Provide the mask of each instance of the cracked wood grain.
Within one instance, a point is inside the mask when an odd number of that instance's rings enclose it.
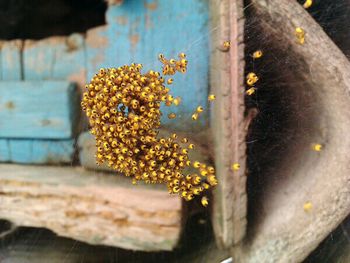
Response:
[[[214,192],[213,215],[213,221],[216,240],[220,247],[227,248],[235,244],[241,240],[245,234],[246,222],[246,208],[247,204],[246,191],[245,158],[246,160],[245,139],[244,102],[244,59],[243,28],[244,24],[243,7],[243,1],[212,1],[212,27],[218,29],[217,35],[213,35],[212,40],[212,44],[215,48],[211,58],[212,62],[211,71],[211,90],[217,97],[213,107],[213,113],[211,119],[211,123],[215,145],[215,163],[219,184]],[[229,40],[231,44],[229,52],[223,52],[220,48],[223,42]],[[241,169],[235,173],[231,169],[231,164],[236,162],[241,164]]]
[[[0,168],[0,200],[0,218],[8,220],[19,226],[42,227],[48,228],[61,236],[72,238],[92,244],[100,244],[120,247],[127,249],[148,251],[171,250],[177,245],[182,227],[182,207],[180,198],[169,195],[166,191],[136,186],[131,187],[130,182],[125,178],[94,172],[85,171],[81,168],[63,167],[29,166],[24,169],[19,165],[2,164]]]

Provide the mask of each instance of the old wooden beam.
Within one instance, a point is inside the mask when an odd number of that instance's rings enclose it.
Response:
[[[246,161],[245,131],[246,123],[244,117],[244,55],[243,32],[244,28],[243,5],[243,1],[212,1],[211,12],[211,20],[212,26],[215,30],[212,34],[212,42],[213,50],[211,56],[211,92],[215,94],[217,98],[213,105],[213,113],[211,117],[211,124],[214,141],[216,174],[218,178],[219,183],[214,192],[213,215],[213,222],[216,240],[219,246],[223,248],[227,248],[239,242],[244,237],[246,226],[246,216],[247,206],[245,165]],[[233,163],[237,163],[241,166],[239,170],[233,171],[231,167]],[[223,45],[225,41],[230,41],[230,48],[225,48]]]
[[[4,41],[2,42],[1,51],[1,58],[0,62],[1,66],[0,68],[1,72],[1,76],[0,79],[6,81],[19,80],[23,79],[23,69],[21,61],[21,55],[23,47],[23,41],[21,40],[14,40],[10,41]]]
[[[32,138],[55,139],[68,139],[75,135],[77,128],[77,120],[80,112],[76,109],[79,107],[78,96],[76,86],[72,83],[65,81],[10,81],[6,82],[2,81],[0,84],[0,137],[5,138]]]
[[[33,139],[0,139],[0,162],[10,162],[30,164],[51,164],[72,163],[75,150],[75,139],[57,140]]]
[[[23,53],[23,69],[24,80],[68,80],[77,83],[79,87],[84,87],[86,80],[86,68],[85,45],[85,40],[82,34],[73,34],[67,37],[52,37],[37,41],[38,40],[27,40],[24,42]]]
[[[288,116],[290,135],[294,139],[286,145],[272,168],[267,166],[266,171],[261,170],[265,175],[263,183],[253,186],[259,188],[259,195],[250,206],[256,220],[247,221],[249,232],[246,239],[231,252],[236,262],[301,262],[350,212],[350,168],[348,159],[350,146],[349,136],[344,136],[350,129],[350,63],[346,57],[297,1],[281,0],[252,0],[249,9],[257,31],[263,33],[266,56],[271,56],[274,63],[269,65],[279,64],[275,69],[278,74],[278,88],[272,89],[273,85],[270,85],[270,94],[280,94],[286,98],[284,106],[290,101]],[[305,43],[301,45],[295,34],[297,26],[305,30]],[[312,151],[311,145],[316,142],[323,144],[322,152]],[[307,203],[307,209],[303,206]]]
[[[60,235],[93,244],[101,244],[136,250],[150,251],[167,250],[172,250],[178,243],[181,231],[183,217],[181,199],[177,196],[170,195],[162,189],[146,188],[142,185],[132,186],[128,178],[120,176],[87,171],[82,168],[70,167],[22,166],[18,165],[0,164],[0,194],[1,198],[0,207],[0,218],[9,220],[19,226],[45,227]]]

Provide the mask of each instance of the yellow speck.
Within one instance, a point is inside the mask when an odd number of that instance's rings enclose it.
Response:
[[[208,198],[205,196],[203,196],[201,200],[201,204],[205,207],[207,207],[209,202],[208,203]]]
[[[209,102],[210,101],[214,101],[216,98],[217,97],[213,94],[210,94],[208,97]]]
[[[313,1],[311,0],[306,0],[304,4],[303,5],[304,8],[306,9],[310,7],[312,5]]]
[[[317,152],[320,152],[322,149],[322,145],[320,144],[313,144],[312,147],[313,150]]]
[[[188,138],[184,137],[186,138],[182,138],[181,142],[184,143],[188,143]]]
[[[197,120],[198,118],[198,113],[194,113],[192,116],[192,120]]]
[[[201,162],[195,161],[193,164],[194,169],[195,168],[199,168],[201,164],[199,163]]]
[[[136,179],[132,179],[132,184],[135,185],[137,184],[137,180]]]
[[[233,171],[238,171],[240,168],[240,164],[238,163],[233,163],[231,168],[232,168]]]
[[[298,27],[295,30],[295,35],[297,39],[299,44],[304,44],[305,42],[305,32],[302,28]]]
[[[246,83],[250,86],[254,85],[259,79],[257,75],[253,72],[251,72],[247,74],[246,79],[247,79]]]
[[[257,88],[251,87],[250,89],[246,90],[246,94],[249,96],[250,96],[255,93],[256,89]]]
[[[230,46],[230,41],[224,41],[223,43],[223,47],[225,50],[229,50]]]
[[[178,97],[174,99],[173,102],[174,105],[177,106],[181,103],[181,99],[182,98]]]
[[[169,113],[168,116],[169,119],[175,119],[176,118],[176,114],[174,113]]]
[[[203,111],[203,107],[202,106],[198,106],[196,110],[198,113],[204,112]]]
[[[263,52],[260,50],[258,50],[253,53],[253,57],[254,59],[258,59],[262,57],[263,56]]]
[[[164,55],[163,54],[159,54],[158,57],[159,60],[162,61],[164,60]]]
[[[303,208],[305,212],[310,212],[312,208],[312,203],[308,201],[309,202],[304,203]]]

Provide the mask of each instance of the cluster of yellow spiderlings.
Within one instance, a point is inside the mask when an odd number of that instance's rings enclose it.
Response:
[[[151,70],[144,74],[141,73],[142,64],[131,64],[116,68],[101,69],[86,87],[87,91],[84,93],[81,105],[87,116],[91,127],[91,132],[96,138],[96,158],[98,165],[105,162],[110,167],[132,178],[133,184],[141,180],[147,183],[165,183],[170,193],[176,193],[188,201],[217,184],[214,168],[197,161],[191,162],[188,156],[189,151],[195,146],[185,138],[181,140],[182,147],[176,133],[168,138],[158,138],[161,113],[160,106],[163,101],[168,107],[173,104],[178,105],[181,99],[175,99],[169,93],[169,88],[165,87],[165,79],[160,73]],[[180,61],[166,60],[161,54],[159,58],[163,64],[163,75],[173,75],[175,71],[186,72],[187,61],[184,54],[179,54]],[[184,175],[183,170],[190,165],[197,169],[197,173]],[[171,84],[172,80],[168,79],[166,83]],[[207,201],[203,203],[204,198],[202,204],[207,206]]]
[[[250,96],[251,95],[255,93],[256,89],[253,85],[259,80],[258,76],[253,72],[251,72],[247,74],[246,78],[246,82],[249,87],[249,88],[250,89],[246,90],[246,94]]]
[[[171,59],[169,60],[165,58],[163,54],[159,54],[158,58],[161,63],[163,64],[163,68],[162,69],[163,75],[173,75],[177,72],[176,71],[183,73],[185,73],[187,69],[187,63],[186,56],[184,53],[180,53],[178,57],[179,57],[179,60]],[[171,84],[173,81],[173,79],[168,79],[168,84]]]

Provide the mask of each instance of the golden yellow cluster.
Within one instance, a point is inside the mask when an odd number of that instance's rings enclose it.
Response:
[[[303,45],[305,42],[305,32],[301,27],[297,27],[295,30],[295,35],[299,44]]]
[[[191,163],[188,156],[189,151],[195,146],[186,139],[181,141],[184,145],[180,144],[176,134],[172,134],[169,138],[158,137],[161,114],[160,107],[162,102],[169,106],[176,101],[169,93],[169,88],[165,87],[165,80],[159,72],[150,70],[145,74],[141,73],[142,64],[131,64],[116,68],[101,69],[86,87],[87,91],[84,93],[81,105],[87,116],[91,127],[91,132],[96,138],[96,159],[98,164],[106,162],[108,166],[125,175],[133,178],[133,185],[141,180],[147,183],[162,183],[166,184],[170,193],[177,193],[186,200],[192,200],[195,195],[199,195],[205,190],[217,184],[214,168],[197,161]],[[187,63],[184,59],[185,55],[179,54],[180,61],[168,61],[160,56],[164,63],[163,73],[172,75],[176,71],[185,72]],[[184,175],[183,170],[191,165],[199,171],[197,173]]]
[[[163,75],[173,75],[177,72],[176,71],[183,73],[185,73],[187,69],[187,63],[186,56],[184,53],[180,53],[178,57],[180,59],[178,60],[172,59],[168,60],[165,58],[163,54],[159,54],[158,57],[159,60],[163,65],[162,71]],[[173,80],[169,78],[168,83],[169,84],[171,84],[172,84]],[[169,82],[169,80],[170,80],[170,83]]]

